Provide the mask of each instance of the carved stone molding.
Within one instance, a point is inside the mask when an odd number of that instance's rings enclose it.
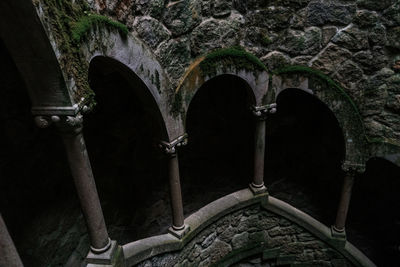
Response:
[[[347,173],[361,174],[365,172],[366,166],[365,168],[365,164],[356,163],[348,162],[350,161],[345,161],[342,165],[342,170],[346,172]]]
[[[160,143],[160,147],[166,155],[175,155],[176,153],[176,147],[179,147],[187,144],[187,140],[188,136],[186,132],[185,134],[182,135],[170,142],[162,141]]]
[[[272,114],[276,113],[277,109],[277,105],[276,103],[272,103],[270,104],[259,106],[252,106],[252,109],[251,107],[254,116],[258,119],[265,120],[268,114]]]
[[[78,133],[81,131],[83,124],[83,117],[82,115],[78,113],[77,115],[73,116],[60,116],[56,115],[50,116],[51,115],[45,116],[47,115],[36,116],[34,120],[35,120],[36,125],[40,128],[46,128],[52,125],[53,124],[57,126],[61,131]]]

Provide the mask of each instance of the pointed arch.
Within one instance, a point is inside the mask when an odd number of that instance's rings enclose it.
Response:
[[[230,75],[242,79],[248,86],[248,91],[251,99],[252,105],[261,105],[265,104],[268,88],[269,80],[269,76],[264,65],[255,57],[242,49],[236,48],[227,48],[214,51],[207,55],[199,58],[190,65],[184,75],[175,91],[174,97],[171,101],[172,103],[171,112],[177,117],[181,116],[184,122],[190,103],[202,85],[214,78],[224,75]]]
[[[276,71],[272,78],[272,92],[275,98],[283,91],[290,88],[297,88],[315,96],[327,106],[334,114],[342,130],[345,141],[345,154],[344,163],[349,164],[359,164],[364,166],[367,159],[366,140],[364,125],[358,108],[354,102],[346,92],[335,82],[320,72],[311,68],[300,66],[292,66]]]
[[[28,89],[33,108],[32,109],[34,113],[46,113],[46,110],[53,110],[56,106],[59,114],[72,115],[76,113],[76,107],[74,107],[61,70],[53,49],[31,1],[17,0],[13,1],[0,1],[0,37],[9,51]]]
[[[121,36],[117,30],[113,31],[108,29],[99,28],[89,36],[81,46],[81,50],[88,63],[88,64],[97,57],[102,57],[111,59],[115,62],[119,62],[118,66],[128,70],[142,82],[148,90],[147,95],[151,96],[159,111],[158,113],[161,117],[166,128],[165,137],[165,141],[171,141],[180,136],[183,132],[180,122],[169,113],[169,97],[173,92],[170,82],[162,67],[150,50],[142,42],[132,35]]]

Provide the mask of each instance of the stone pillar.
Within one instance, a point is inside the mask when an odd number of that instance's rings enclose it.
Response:
[[[264,185],[264,166],[265,150],[266,128],[266,122],[267,114],[276,112],[276,103],[268,105],[262,106],[253,106],[253,113],[256,119],[255,137],[254,160],[254,174],[252,182],[250,185],[250,189],[256,194],[258,193],[262,193],[267,191]]]
[[[347,162],[343,164],[342,168],[345,173],[341,194],[337,211],[337,213],[335,224],[332,226],[333,236],[345,238],[345,227],[351,196],[353,186],[356,175],[361,173],[365,171],[365,167],[364,165],[348,163]]]
[[[180,181],[179,165],[177,152],[176,147],[186,144],[187,140],[187,133],[170,142],[166,142],[162,141],[160,145],[164,152],[167,156],[168,160],[168,171],[170,191],[170,196],[172,212],[172,226],[169,232],[181,239],[185,233],[189,230],[187,226],[184,223],[183,205]]]
[[[100,254],[109,250],[112,243],[108,235],[101,206],[96,187],[91,167],[82,132],[82,126],[83,118],[79,114],[75,116],[54,116],[48,117],[40,116],[35,118],[37,125],[42,128],[48,127],[52,122],[56,125],[62,136],[66,151],[68,160],[81,206],[88,230],[91,246],[91,252],[95,254]]]
[[[0,213],[0,267],[23,267],[23,264],[21,260],[9,233],[1,215]]]

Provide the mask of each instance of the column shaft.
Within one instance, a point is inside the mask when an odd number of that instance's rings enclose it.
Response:
[[[171,201],[172,213],[173,219],[173,223],[172,228],[175,230],[182,230],[184,227],[184,219],[182,199],[181,190],[180,180],[179,167],[178,156],[176,152],[169,155],[168,169]]]
[[[256,123],[255,135],[255,139],[254,162],[254,175],[252,185],[257,188],[263,187],[264,185],[264,166],[265,148],[266,126],[266,121],[263,119],[258,119]]]
[[[9,233],[1,215],[0,213],[0,267],[23,267],[23,264],[21,260]]]
[[[83,214],[86,221],[90,239],[92,251],[96,253],[101,253],[108,249],[110,241],[106,227],[102,210],[95,183],[83,136],[80,130],[78,133],[74,132],[62,132],[62,135],[71,171],[80,202]]]
[[[334,228],[339,232],[343,232],[345,229],[345,227],[347,216],[348,211],[351,198],[352,187],[353,187],[355,177],[355,173],[353,172],[347,172],[344,178],[342,190],[338,209],[335,223]]]

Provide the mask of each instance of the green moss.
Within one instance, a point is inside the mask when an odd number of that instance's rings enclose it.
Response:
[[[119,22],[111,20],[111,19],[105,16],[100,15],[96,14],[88,13],[87,16],[83,16],[77,21],[72,24],[72,37],[73,41],[77,43],[84,39],[93,28],[94,27],[99,25],[114,28],[118,30],[122,34],[125,36],[129,33],[127,26]]]
[[[261,43],[266,46],[270,45],[273,41],[270,39],[268,35],[264,34],[265,35],[262,35],[261,39]]]
[[[361,115],[357,106],[351,98],[339,84],[334,81],[329,77],[320,71],[318,70],[303,66],[288,66],[274,71],[271,73],[278,75],[293,73],[301,73],[309,76],[314,77],[326,83],[329,88],[338,91],[342,96],[350,105],[354,112],[359,123],[363,126],[363,119]],[[368,138],[366,135],[364,126],[362,130],[365,139],[369,142]]]
[[[303,66],[288,66],[274,71],[271,73],[278,75],[289,73],[301,73],[310,75],[318,78],[326,82],[329,87],[338,90],[351,105],[354,110],[359,115],[361,122],[362,120],[359,110],[358,109],[358,108],[354,102],[341,86],[334,81],[328,76],[318,70]]]
[[[73,78],[77,89],[75,95],[74,93],[75,102],[80,102],[81,98],[85,99],[83,104],[89,107],[93,107],[95,104],[93,91],[90,88],[88,82],[88,64],[84,57],[80,54],[79,46],[72,40],[72,27],[75,21],[77,21],[87,13],[89,9],[87,2],[84,0],[69,1],[53,0],[45,0],[41,1],[43,9],[44,15],[47,19],[52,35],[61,53],[59,59],[61,69],[62,68],[68,79]],[[39,2],[35,2],[36,6]]]
[[[200,68],[204,75],[209,76],[215,75],[217,69],[220,65],[227,66],[233,65],[238,69],[245,69],[251,71],[267,71],[266,67],[257,57],[240,47],[232,47],[230,48],[225,48],[216,50],[207,55],[204,60],[200,64]]]

